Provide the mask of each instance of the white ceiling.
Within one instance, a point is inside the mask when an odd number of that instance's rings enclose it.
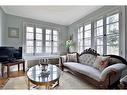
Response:
[[[5,13],[13,15],[25,17],[39,20],[43,21],[50,22],[63,25],[69,25],[83,17],[96,10],[100,8],[101,7],[103,6],[2,6],[2,7],[5,12]]]

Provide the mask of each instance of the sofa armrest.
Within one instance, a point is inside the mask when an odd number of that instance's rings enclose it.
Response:
[[[67,62],[67,56],[65,55],[61,56],[59,58],[59,65],[62,69],[63,67],[63,63],[66,62]]]
[[[100,76],[100,80],[102,80],[102,81],[106,80],[107,76],[113,72],[117,72],[116,73],[119,78],[123,70],[125,70],[127,66],[126,65],[121,63],[117,63],[117,64],[112,65],[105,68],[102,72]],[[111,80],[111,79],[110,78],[110,80]]]

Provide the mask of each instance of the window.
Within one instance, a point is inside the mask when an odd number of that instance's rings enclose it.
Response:
[[[103,19],[101,19],[95,22],[95,25],[94,32],[95,30],[94,34],[95,48],[96,49],[98,53],[103,54]]]
[[[78,31],[78,51],[80,54],[83,50],[83,45],[84,47],[83,42],[83,26],[79,28]]]
[[[42,28],[36,28],[36,41],[35,39],[36,43],[35,47],[36,49],[36,53],[42,53],[42,39],[43,33],[42,32]]]
[[[78,28],[78,51],[80,54],[83,50],[91,47],[95,49],[98,53],[102,55],[105,54],[112,54],[119,55],[120,47],[120,43],[119,45],[120,40],[119,23],[119,13],[114,13],[114,14],[106,16],[104,16],[101,18],[97,20],[94,21],[96,22],[89,24],[88,24],[84,26],[83,25]]]
[[[83,50],[91,47],[91,24],[87,24],[86,26],[85,24],[83,28],[83,26],[79,27],[78,32],[78,51],[80,54]]]
[[[87,24],[89,25],[85,25],[84,28],[84,49],[87,49],[91,47],[91,24]]]
[[[45,41],[46,45],[46,48],[45,46],[46,52],[47,53],[52,53],[50,54],[54,53],[58,53],[58,31],[56,30],[46,29],[46,43]]]
[[[118,13],[107,17],[106,20],[106,25],[107,29],[106,29],[107,43],[107,54],[114,54],[119,55],[119,14]]]
[[[32,27],[28,27],[30,26],[26,27],[26,53],[34,53],[34,28]]]
[[[30,54],[34,55],[39,54],[44,54],[44,52],[50,54],[57,54],[58,52],[58,31],[54,29],[47,29],[43,28],[43,29],[39,27],[37,27],[33,25],[34,26],[30,25],[28,25],[24,28],[26,28],[26,37],[25,37],[26,39],[25,44],[26,42],[25,52],[26,54]]]

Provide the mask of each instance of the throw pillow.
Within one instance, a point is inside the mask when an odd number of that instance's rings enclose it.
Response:
[[[73,53],[71,54],[67,54],[67,62],[78,62],[78,54],[77,53]]]
[[[94,64],[93,65],[93,66],[101,71],[102,71],[108,66],[110,57],[109,56],[103,57],[105,56],[97,56]]]

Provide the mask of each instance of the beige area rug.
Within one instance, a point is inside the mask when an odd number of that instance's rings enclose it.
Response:
[[[95,89],[95,87],[94,87],[90,84],[87,83],[87,81],[82,80],[73,75],[68,72],[62,72],[61,74],[60,81],[60,85],[55,87],[55,89],[61,90],[59,89],[64,90],[66,90],[71,89],[69,90],[78,89]],[[21,77],[11,78],[9,80],[3,88],[3,89],[7,90],[6,89],[14,90],[18,89],[16,90],[21,90],[19,89],[23,90],[27,89],[27,78],[24,76]],[[43,87],[41,87],[41,89],[46,89]]]

